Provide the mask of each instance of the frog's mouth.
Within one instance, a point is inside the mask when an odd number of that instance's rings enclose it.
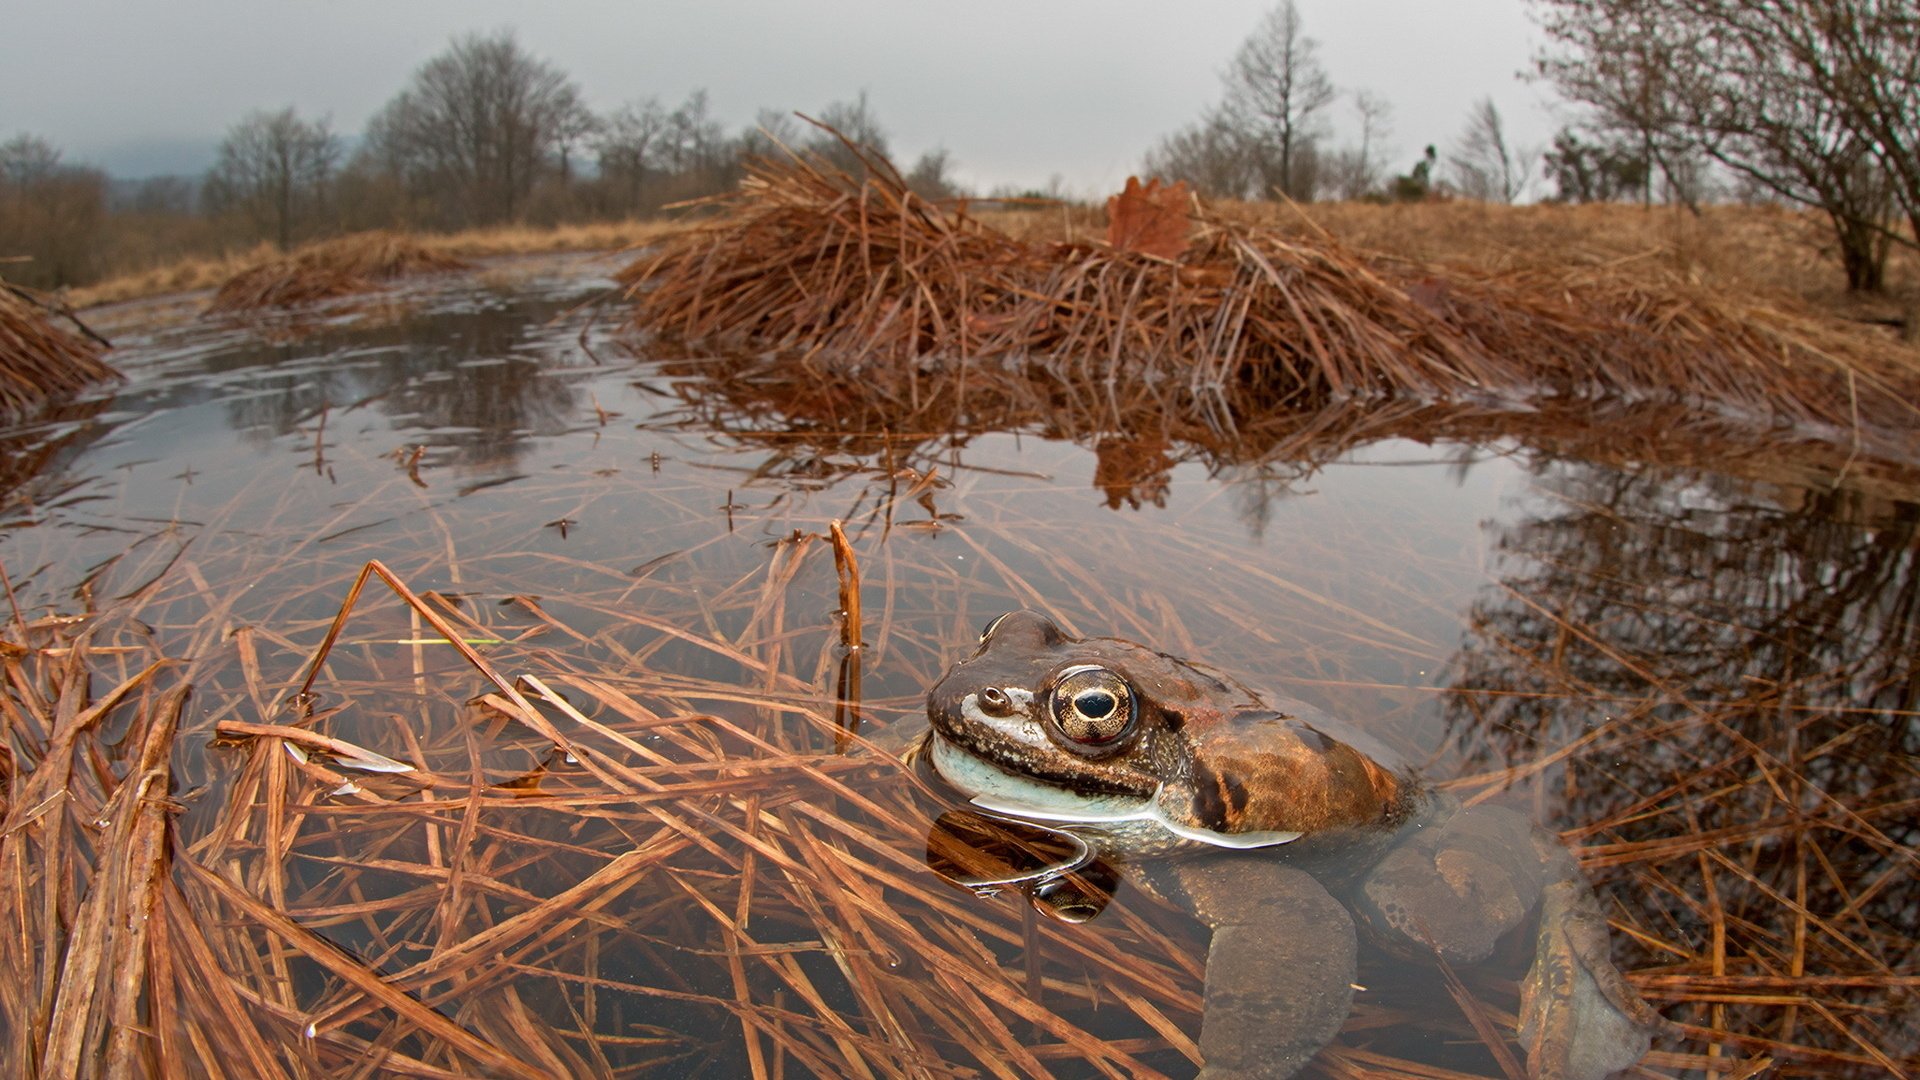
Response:
[[[1124,827],[1134,823],[1162,828],[1177,837],[1214,846],[1240,849],[1265,847],[1289,842],[1302,835],[1297,832],[1267,831],[1224,833],[1202,828],[1169,816],[1161,804],[1159,788],[1150,796],[1081,793],[1011,773],[949,740],[937,730],[930,734],[930,761],[935,771],[969,797],[969,802],[985,811],[1016,818],[1104,828]]]

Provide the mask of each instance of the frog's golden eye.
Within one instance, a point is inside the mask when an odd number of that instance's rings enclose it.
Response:
[[[1133,730],[1136,711],[1134,697],[1127,681],[1111,670],[1093,665],[1071,667],[1060,673],[1049,698],[1049,712],[1055,726],[1070,747],[1093,749],[1110,746]]]

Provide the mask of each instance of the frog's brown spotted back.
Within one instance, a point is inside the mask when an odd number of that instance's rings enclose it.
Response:
[[[1191,771],[1193,825],[1222,832],[1292,832],[1308,834],[1343,828],[1393,829],[1417,809],[1419,786],[1407,772],[1394,770],[1298,718],[1271,711],[1233,713],[1185,732]]]

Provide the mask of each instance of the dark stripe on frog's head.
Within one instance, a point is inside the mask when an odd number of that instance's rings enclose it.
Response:
[[[1222,832],[1238,831],[1248,806],[1249,793],[1244,783],[1238,776],[1216,771],[1204,760],[1194,760],[1192,777],[1193,789],[1192,807],[1195,823],[1204,828]]]

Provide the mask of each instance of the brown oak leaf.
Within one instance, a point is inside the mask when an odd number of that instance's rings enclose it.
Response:
[[[1108,221],[1107,243],[1117,251],[1135,251],[1176,261],[1187,249],[1191,240],[1191,188],[1183,181],[1163,187],[1157,178],[1142,185],[1138,177],[1129,177],[1122,192],[1109,198],[1106,205]]]

